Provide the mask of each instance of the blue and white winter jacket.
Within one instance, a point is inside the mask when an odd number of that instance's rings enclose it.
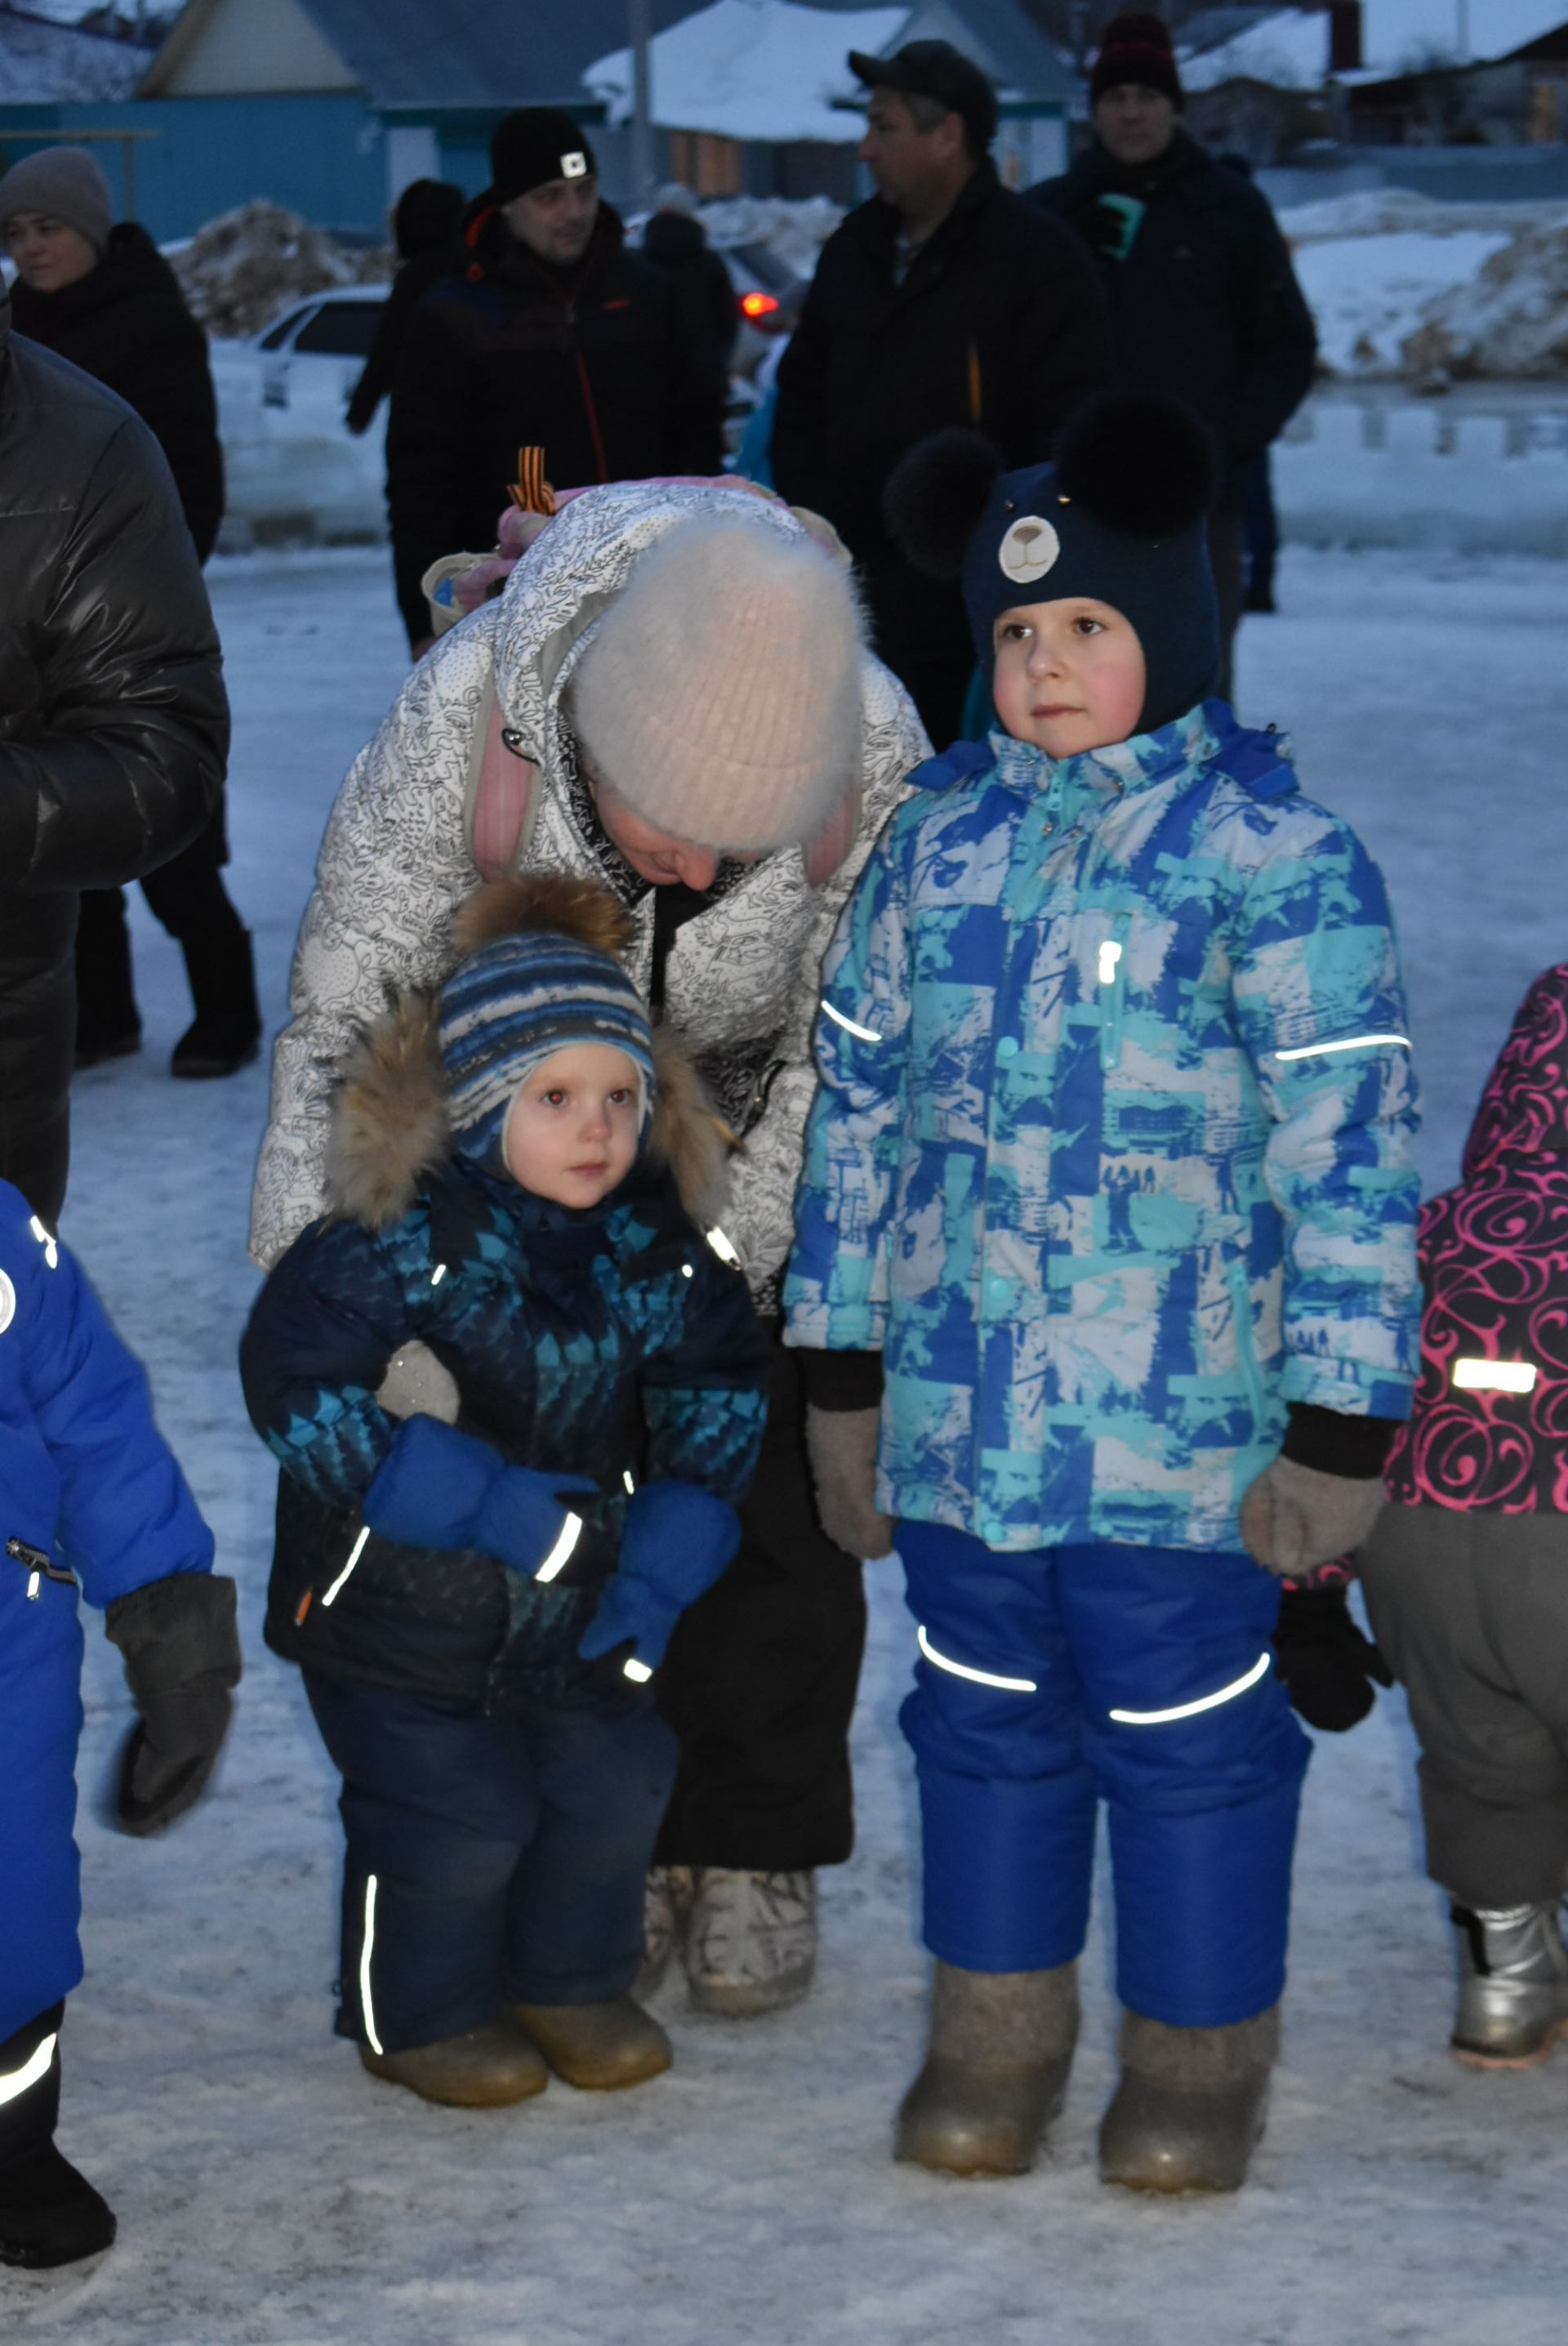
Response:
[[[999,732],[916,770],[920,791],[891,818],[829,951],[816,1051],[820,1074],[787,1290],[787,1340],[801,1346],[883,1351],[886,1373],[878,1503],[894,1515],[952,1525],[1004,1550],[1094,1541],[1237,1549],[1238,1496],[1278,1448],[1290,1402],[1393,1419],[1408,1414],[1419,1338],[1413,1085],[1395,938],[1380,875],[1346,823],[1301,795],[1281,740],[1239,729],[1226,704],[1212,701],[1154,733],[1059,762]]]

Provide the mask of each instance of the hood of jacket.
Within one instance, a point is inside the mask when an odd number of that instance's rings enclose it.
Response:
[[[642,250],[646,258],[661,267],[678,267],[695,259],[708,249],[708,239],[701,222],[688,215],[672,211],[657,211],[649,219],[643,232]]]
[[[186,309],[185,296],[174,271],[140,224],[126,221],[114,226],[104,258],[87,276],[55,292],[39,292],[18,280],[11,291],[16,330],[49,347],[56,347],[78,323],[130,301],[145,301],[150,297]]]
[[[1468,1138],[1461,1166],[1466,1181],[1512,1158],[1568,1158],[1568,964],[1552,965],[1533,981],[1516,1014],[1508,1038],[1489,1076]]]
[[[416,1198],[454,1158],[444,1075],[437,1038],[437,1006],[434,995],[407,993],[354,1043],[341,1064],[332,1103],[327,1164],[327,1211],[376,1232],[391,1228],[407,1213]],[[685,1210],[699,1229],[719,1220],[726,1202],[729,1138],[687,1054],[667,1027],[654,1027],[656,1096],[653,1118],[637,1163],[652,1159],[669,1169]]]

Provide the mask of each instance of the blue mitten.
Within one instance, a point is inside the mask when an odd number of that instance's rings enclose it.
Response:
[[[628,1505],[618,1567],[605,1586],[596,1615],[577,1647],[582,1659],[592,1660],[629,1640],[644,1676],[660,1663],[679,1614],[718,1580],[738,1547],[741,1528],[736,1512],[728,1503],[695,1486],[678,1482],[654,1482],[636,1490]]]
[[[545,1472],[508,1464],[489,1443],[433,1418],[420,1414],[406,1420],[365,1494],[361,1513],[372,1531],[406,1545],[439,1549],[474,1548],[522,1575],[535,1576],[554,1554],[562,1534],[573,1519],[560,1494],[596,1492],[594,1481],[582,1475]]]

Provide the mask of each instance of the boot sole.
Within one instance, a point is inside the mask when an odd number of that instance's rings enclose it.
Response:
[[[1537,2067],[1548,2059],[1559,2039],[1568,2035],[1568,2017],[1554,2025],[1539,2045],[1532,2051],[1517,2055],[1496,2054],[1451,2042],[1449,2049],[1452,2058],[1460,2065],[1474,2070],[1517,2072]]]
[[[433,2106],[473,2109],[511,2106],[537,2096],[545,2091],[548,2083],[548,2073],[536,2083],[530,2080],[517,2088],[503,2091],[433,2092],[397,2075],[371,2066],[368,2062],[362,2064],[368,2075],[379,2081],[406,2091]]]

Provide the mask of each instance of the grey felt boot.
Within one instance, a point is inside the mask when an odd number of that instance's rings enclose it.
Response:
[[[1269,2078],[1279,2044],[1279,2011],[1276,2006],[1242,2023],[1211,2028],[1176,2028],[1129,2012],[1124,2015],[1121,2080],[1100,2127],[1100,2166],[1104,2181],[1149,2192],[1235,2191],[1245,2182],[1250,2155],[1263,2131]]]
[[[1512,1909],[1471,1910],[1454,1904],[1450,1912],[1458,1934],[1460,1994],[1451,2046],[1458,2061],[1474,2067],[1522,2068],[1545,2059],[1558,2035],[1568,2031],[1568,1961],[1555,1904],[1526,1905]]]
[[[1043,2133],[1062,2106],[1076,2037],[1079,2014],[1075,1964],[1029,1973],[987,1974],[962,1970],[938,1961],[933,1975],[928,2057],[900,2107],[895,2132],[895,2158],[968,2178],[1024,2173],[1033,2166]]]

